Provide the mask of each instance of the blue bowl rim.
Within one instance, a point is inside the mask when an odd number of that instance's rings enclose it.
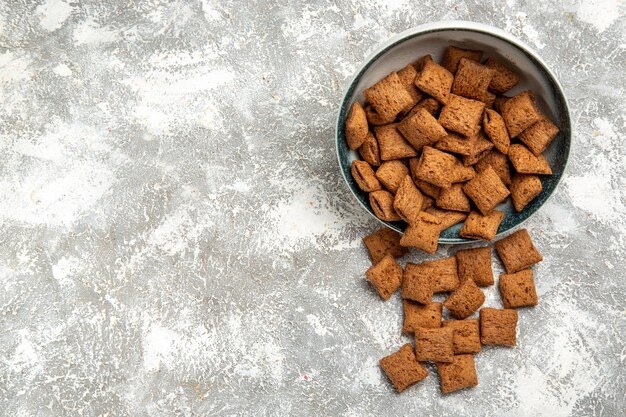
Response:
[[[538,54],[528,45],[514,36],[498,28],[486,24],[467,21],[440,21],[423,24],[404,31],[392,37],[378,47],[365,59],[363,64],[356,70],[344,92],[335,127],[335,141],[338,164],[346,185],[357,202],[373,217],[382,224],[400,233],[404,232],[395,224],[378,218],[369,207],[360,200],[353,189],[342,167],[339,145],[344,126],[348,103],[352,97],[352,92],[363,74],[378,59],[392,48],[410,39],[429,33],[453,30],[475,32],[495,37],[514,46],[527,55],[546,75],[558,101],[562,106],[562,118],[560,128],[565,135],[563,148],[564,158],[563,169],[553,175],[557,179],[554,187],[549,190],[542,203],[527,214],[521,221],[511,228],[498,232],[496,238],[520,228],[531,217],[550,199],[558,187],[567,168],[571,147],[571,136],[572,132],[571,119],[568,102],[562,86],[553,72]],[[474,239],[460,238],[443,238],[439,237],[439,244],[464,244],[478,242]]]

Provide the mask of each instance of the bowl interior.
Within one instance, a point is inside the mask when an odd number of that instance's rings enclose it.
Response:
[[[369,205],[368,194],[360,190],[350,173],[351,162],[359,157],[357,152],[350,150],[347,146],[344,135],[345,120],[350,107],[355,100],[364,103],[363,91],[393,71],[398,70],[426,54],[430,54],[439,63],[446,48],[449,44],[464,48],[484,50],[483,59],[490,57],[502,59],[518,71],[521,77],[520,83],[505,95],[510,96],[525,90],[532,90],[535,94],[538,106],[561,130],[544,154],[554,173],[550,176],[541,176],[543,190],[539,196],[529,203],[520,214],[515,211],[509,199],[496,208],[506,213],[497,233],[501,234],[517,226],[532,215],[547,199],[555,189],[563,173],[569,152],[571,128],[566,102],[558,83],[540,60],[521,47],[496,34],[473,29],[452,29],[448,28],[410,34],[389,44],[373,56],[356,75],[348,89],[340,110],[337,128],[337,147],[339,160],[342,172],[351,190],[360,203],[375,217]],[[439,243],[464,243],[473,240],[459,237],[460,223],[442,232]],[[403,232],[406,226],[405,222],[382,222],[396,231]]]

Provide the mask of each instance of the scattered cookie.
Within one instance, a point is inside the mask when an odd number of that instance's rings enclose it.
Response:
[[[510,193],[500,178],[492,168],[488,166],[481,172],[463,186],[463,190],[468,197],[472,200],[483,215],[489,214],[496,206],[508,197]]]
[[[417,328],[437,328],[441,327],[442,311],[442,304],[438,302],[434,302],[423,305],[406,299],[403,302],[403,308],[404,318],[402,332],[406,334],[410,333],[414,333]]]
[[[474,281],[468,279],[463,282],[444,302],[443,304],[451,313],[455,317],[459,319],[463,319],[469,316],[476,311],[484,303],[485,297],[482,291],[478,287]]]
[[[512,144],[509,150],[509,158],[516,171],[523,174],[528,174],[551,175],[552,171],[547,161],[542,155],[536,156],[527,148],[523,145],[519,144]]]
[[[397,258],[406,254],[408,250],[400,245],[400,241],[401,235],[397,232],[387,227],[383,227],[375,232],[363,238],[363,241],[368,251],[369,256],[373,264],[377,263],[387,255]]]
[[[504,307],[508,309],[529,306],[534,306],[538,304],[538,298],[536,292],[532,269],[525,269],[512,274],[501,274],[499,278],[499,289]]]
[[[346,120],[345,133],[347,143],[350,149],[354,150],[359,148],[364,142],[369,131],[368,123],[364,109],[358,101],[355,101],[352,105]]]
[[[431,303],[433,292],[434,282],[432,278],[432,271],[427,265],[408,262],[405,267],[402,285],[402,298],[415,301],[421,304],[427,304]]]
[[[516,337],[518,314],[516,310],[510,309],[504,309],[484,308],[480,310],[480,327],[481,343],[484,345],[495,345],[516,346]]]
[[[374,170],[372,168],[367,162],[359,160],[353,160],[351,168],[351,172],[352,176],[357,183],[360,189],[366,192],[381,190],[382,186],[378,179],[376,178]]]
[[[525,269],[543,260],[543,258],[534,245],[526,229],[522,229],[496,242],[495,243],[495,248],[506,269],[509,274]]]
[[[394,386],[399,394],[412,385],[428,377],[428,370],[416,360],[415,353],[411,345],[407,343],[394,353],[381,359],[379,363],[385,373]]]
[[[513,179],[509,188],[511,193],[512,200],[514,207],[517,212],[521,212],[527,204],[540,194],[542,190],[542,185],[538,176],[534,175],[520,174],[516,174]]]
[[[459,235],[462,237],[477,239],[481,239],[486,241],[490,241],[496,236],[498,228],[504,217],[504,213],[498,210],[494,210],[486,215],[483,215],[479,212],[475,211],[471,211],[460,230]]]
[[[389,192],[385,190],[376,191],[370,192],[369,197],[369,201],[370,205],[376,216],[382,220],[387,221],[398,221],[402,219],[395,211],[393,207],[394,195]]]
[[[426,268],[430,268],[432,280],[432,288],[434,293],[454,291],[459,287],[460,283],[457,270],[457,263],[456,258],[454,256],[431,261],[426,261],[421,264]]]
[[[453,336],[453,330],[450,328],[422,328],[418,327],[415,331],[415,347],[416,359],[421,362],[425,361],[444,362],[452,362],[454,357]]]
[[[494,284],[494,279],[491,262],[491,247],[479,247],[477,248],[466,249],[457,251],[455,255],[457,260],[458,272],[458,276],[461,282],[463,282],[469,279],[473,280],[477,285],[482,287],[489,286]]]
[[[446,363],[437,363],[436,365],[440,380],[440,388],[442,393],[446,394],[466,388],[474,387],[478,385],[478,381],[476,373],[474,358],[472,354],[462,354],[453,356],[452,362]]]
[[[378,144],[381,161],[386,161],[413,157],[417,156],[417,152],[404,138],[397,130],[397,124],[391,124],[387,125],[374,127],[374,131]]]
[[[394,200],[393,206],[397,214],[406,222],[410,224],[413,224],[418,221],[420,213],[422,209],[423,197],[420,191],[415,186],[410,175],[406,175],[397,190]]]
[[[417,220],[414,224],[410,224],[405,231],[401,239],[400,244],[406,247],[414,247],[427,253],[434,254],[437,248],[438,240],[441,230],[439,220],[433,216],[425,212],[421,212]]]
[[[475,319],[471,319],[469,320],[447,320],[443,321],[443,327],[448,327],[453,329],[453,346],[455,355],[470,353],[476,353],[481,351],[481,344],[479,330],[479,321]]]
[[[402,268],[391,255],[386,255],[382,260],[368,269],[365,274],[367,279],[374,287],[383,300],[388,300],[394,292],[398,290],[402,284],[403,272]]]

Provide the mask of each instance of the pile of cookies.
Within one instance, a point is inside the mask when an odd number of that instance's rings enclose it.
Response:
[[[514,208],[519,212],[543,190],[539,175],[552,175],[552,170],[542,154],[560,131],[538,107],[532,91],[524,91],[511,97],[503,95],[519,83],[520,76],[504,62],[491,58],[480,64],[483,52],[449,46],[440,65],[427,55],[399,70],[395,71],[364,91],[366,102],[363,107],[357,100],[353,103],[346,120],[345,135],[349,148],[358,151],[362,159],[353,161],[350,172],[361,190],[368,193],[371,207],[376,216],[385,221],[404,221],[408,224],[400,245],[415,247],[431,254],[435,252],[440,232],[453,225],[464,221],[459,236],[487,240],[493,239],[505,214],[495,208],[511,196]]]
[[[543,260],[525,229],[520,230],[495,243],[495,249],[507,272],[499,276],[498,286],[504,309],[480,308],[486,299],[480,287],[492,286],[495,282],[491,265],[491,247],[483,247],[458,250],[454,256],[436,260],[431,260],[418,264],[407,262],[403,269],[396,261],[408,251],[401,243],[401,236],[391,229],[383,228],[363,239],[373,264],[364,274],[383,300],[387,300],[400,288],[403,301],[404,319],[401,332],[414,335],[416,345],[406,344],[396,352],[380,360],[380,365],[398,392],[426,378],[429,373],[421,362],[435,362],[439,376],[441,391],[447,393],[478,385],[474,355],[481,351],[483,345],[515,346],[518,317],[517,308],[537,305],[538,300],[535,288],[532,266]],[[431,301],[434,293],[449,293],[444,303]],[[444,306],[455,319],[442,321]],[[466,319],[479,310],[479,319]]]

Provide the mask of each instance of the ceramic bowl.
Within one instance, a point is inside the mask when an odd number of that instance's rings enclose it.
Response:
[[[336,128],[336,138],[337,154],[342,174],[350,190],[360,205],[374,217],[387,226],[402,233],[407,225],[403,222],[388,222],[378,219],[370,208],[368,194],[360,190],[350,173],[351,162],[358,157],[358,153],[349,149],[344,138],[345,119],[354,100],[364,102],[363,91],[394,70],[398,70],[426,54],[430,54],[439,63],[447,46],[451,44],[459,47],[484,51],[483,59],[489,57],[502,59],[518,71],[521,77],[519,84],[505,95],[513,95],[530,88],[535,94],[538,106],[559,128],[560,132],[544,154],[554,173],[550,176],[541,176],[543,191],[518,214],[509,199],[496,208],[506,214],[498,229],[499,236],[520,225],[534,214],[548,199],[557,187],[564,172],[569,154],[571,139],[571,121],[564,92],[556,77],[543,60],[527,45],[512,35],[500,29],[479,23],[458,21],[425,24],[408,30],[392,38],[379,47],[370,55],[356,72],[349,84],[340,107]],[[439,242],[445,244],[464,243],[474,241],[459,236],[460,223],[442,232]]]

